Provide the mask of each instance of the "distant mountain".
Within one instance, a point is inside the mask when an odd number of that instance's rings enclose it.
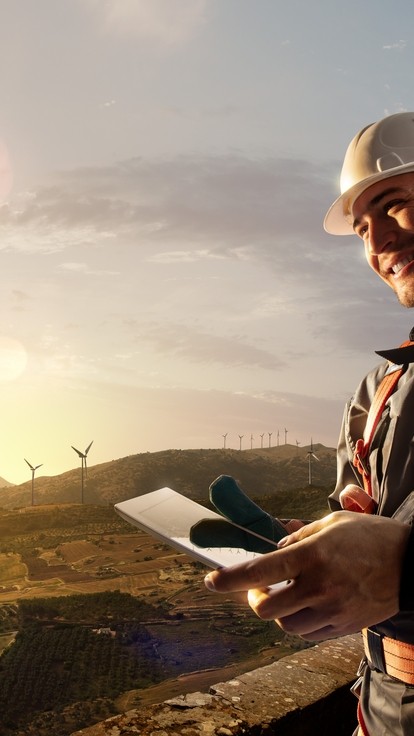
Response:
[[[208,486],[220,474],[231,475],[239,481],[243,489],[252,497],[274,496],[285,491],[306,487],[309,483],[309,447],[297,447],[290,444],[277,447],[237,451],[220,449],[179,450],[172,449],[159,452],[132,455],[88,468],[84,486],[84,502],[90,504],[110,504],[166,486],[170,487],[196,500],[208,501]],[[54,503],[81,503],[81,470],[78,468],[56,476],[35,477],[34,493],[35,505]],[[334,485],[336,474],[336,450],[316,443],[312,448],[318,459],[312,461],[312,485],[329,488]],[[18,485],[8,484],[1,489],[0,506],[7,509],[31,505],[31,481]]]
[[[12,487],[16,484],[14,484],[8,481],[1,477],[0,478],[0,489],[1,489],[5,487]]]

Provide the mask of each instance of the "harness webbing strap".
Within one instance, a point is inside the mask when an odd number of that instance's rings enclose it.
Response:
[[[414,645],[384,636],[368,629],[362,630],[365,654],[373,667],[393,677],[400,680],[409,685],[414,686]],[[384,664],[376,663],[371,660],[376,656],[371,645],[370,639],[375,637],[378,641],[374,648],[381,650],[381,659]]]
[[[357,715],[359,727],[357,736],[369,736],[365,723],[362,712],[362,710],[360,702],[358,702],[357,711]]]
[[[361,475],[366,493],[372,496],[372,489],[370,479],[370,471],[367,459],[372,441],[376,428],[384,410],[385,405],[395,388],[404,369],[400,368],[386,375],[379,385],[370,408],[364,432],[364,437],[357,441],[353,459],[353,463],[357,470]]]
[[[373,437],[387,401],[395,389],[401,376],[406,367],[402,366],[386,374],[378,386],[369,411],[363,437],[356,442],[355,450],[353,460],[353,464],[362,477],[365,492],[372,497],[372,490],[368,457]],[[411,341],[406,341],[399,347],[404,347],[413,344]]]

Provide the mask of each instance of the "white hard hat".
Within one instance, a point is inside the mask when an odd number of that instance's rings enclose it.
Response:
[[[341,195],[332,205],[326,215],[324,222],[324,228],[329,233],[337,235],[347,235],[353,233],[351,214],[353,205],[357,198],[370,186],[380,180],[401,174],[414,171],[414,112],[396,113],[362,129],[353,139],[347,149],[341,173],[340,184]]]

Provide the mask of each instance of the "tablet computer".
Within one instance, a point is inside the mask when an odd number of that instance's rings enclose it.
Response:
[[[166,543],[179,551],[188,555],[209,567],[216,568],[229,566],[258,557],[260,553],[246,550],[242,548],[212,546],[208,547],[199,547],[190,540],[190,531],[193,526],[202,520],[209,519],[218,519],[222,521],[223,517],[168,487],[164,487],[155,491],[115,504],[115,510],[122,518],[156,538]],[[248,534],[253,533],[244,529]],[[254,534],[255,538],[261,535]]]

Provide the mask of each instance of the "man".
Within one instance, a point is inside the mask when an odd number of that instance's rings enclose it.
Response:
[[[281,540],[277,550],[245,563],[212,572],[206,578],[206,586],[215,592],[247,591],[250,606],[262,619],[274,619],[287,632],[315,641],[363,630],[366,658],[362,668],[357,733],[373,736],[414,734],[414,536],[412,524],[414,516],[414,346],[414,341],[403,347],[379,353],[386,360],[363,380],[346,408],[338,449],[338,482],[330,501],[332,513],[323,519],[304,526]],[[327,232],[338,235],[355,234],[362,240],[368,265],[394,290],[402,306],[414,307],[414,113],[399,113],[365,128],[354,138],[347,150],[341,176],[341,194],[328,211],[324,225]],[[285,580],[292,581],[281,588],[269,590],[268,585]]]

